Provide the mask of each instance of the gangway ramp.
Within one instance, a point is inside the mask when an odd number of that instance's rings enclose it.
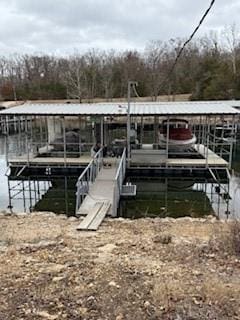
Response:
[[[97,203],[102,202],[109,202],[110,206],[110,207],[106,213],[111,214],[112,204],[113,204],[114,192],[115,179],[116,171],[117,167],[113,163],[111,167],[106,167],[106,168],[103,166],[98,175],[95,181],[92,185],[90,185],[88,193],[82,203],[79,209],[76,214],[76,215],[80,216],[83,215],[87,215],[92,212],[96,204]]]
[[[92,160],[78,179],[77,185],[76,202],[76,216],[85,216],[85,217],[78,227],[77,230],[97,230],[97,229],[107,214],[112,216],[116,216],[122,189],[124,178],[125,180],[126,166],[126,147],[123,151],[121,159],[106,159],[99,161]]]

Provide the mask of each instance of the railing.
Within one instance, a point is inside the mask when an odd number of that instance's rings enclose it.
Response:
[[[97,177],[100,170],[101,170],[103,163],[103,149],[100,149],[94,156],[93,158],[88,165],[80,175],[76,184],[77,188],[76,195],[76,206],[75,213],[77,213],[84,199],[88,193],[89,191],[90,186],[93,184]]]
[[[114,217],[117,216],[117,211],[121,195],[122,187],[125,178],[126,170],[126,148],[124,148],[121,159],[119,163],[115,178],[114,185],[114,190],[113,207],[112,214]]]

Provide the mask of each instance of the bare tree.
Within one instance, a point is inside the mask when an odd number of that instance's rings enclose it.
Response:
[[[236,64],[237,58],[237,50],[239,46],[239,39],[240,33],[235,23],[225,27],[223,31],[223,35],[225,39],[225,42],[229,51],[230,55],[231,62],[232,66],[232,69],[234,76],[237,74],[237,62]]]
[[[84,57],[83,57],[76,55],[70,58],[70,61],[68,61],[67,68],[64,78],[64,80],[65,84],[66,84],[68,97],[72,98],[73,99],[78,99],[80,104],[82,101],[83,95],[86,90],[86,80],[85,73],[86,63]]]

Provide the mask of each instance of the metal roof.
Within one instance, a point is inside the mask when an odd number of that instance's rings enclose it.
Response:
[[[131,102],[130,109],[130,115],[143,115],[147,116],[156,115],[162,116],[173,115],[227,115],[240,114],[240,111],[234,108],[240,106],[240,101],[187,101],[182,102]],[[26,103],[20,106],[13,107],[0,112],[0,115],[57,115],[76,116],[84,115],[88,116],[93,115],[102,115],[106,116],[111,115],[127,115],[127,103],[120,102],[118,103],[106,103],[84,104],[67,104],[61,103],[43,104],[33,103],[35,104]]]

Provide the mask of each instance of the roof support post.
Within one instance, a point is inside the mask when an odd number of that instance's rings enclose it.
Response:
[[[82,117],[78,116],[78,128],[79,132],[78,130],[79,134],[78,136],[79,138],[79,142],[78,140],[79,146],[79,156],[80,158],[82,153],[81,150],[81,133],[80,135],[81,131],[81,118]]]
[[[210,118],[206,116],[206,123],[207,127],[206,134],[206,141],[207,139],[206,143],[207,141],[206,150],[206,167],[208,167],[208,157],[209,151],[208,153],[209,149],[209,140],[210,134],[209,136],[210,130]]]
[[[104,118],[102,115],[101,120],[101,145],[103,148],[104,144]]]
[[[143,143],[143,139],[144,125],[144,119],[142,114],[141,116],[141,121],[140,136],[140,143],[141,147]]]
[[[229,169],[231,169],[232,165],[233,148],[233,146],[235,135],[234,136],[235,128],[235,117],[233,114],[232,121],[231,135],[230,140],[230,147],[229,162]]]
[[[18,116],[18,134],[17,149],[18,147],[17,155],[21,155],[21,129],[20,116]]]
[[[63,132],[63,141],[64,147],[63,145],[64,149],[64,165],[66,168],[66,128],[65,123],[65,119],[64,115],[62,120]]]
[[[166,167],[168,167],[169,150],[169,117],[168,115],[167,122],[167,127],[166,142],[166,156],[167,160]]]
[[[130,166],[131,154],[130,136],[131,126],[131,114],[130,110],[131,94],[131,90],[132,86],[138,85],[136,81],[128,81],[128,85],[127,100],[128,105],[127,106],[127,160],[128,166]]]
[[[43,131],[42,122],[42,118],[40,115],[39,119],[40,123],[40,147],[43,147]]]
[[[31,152],[33,153],[34,152],[33,143],[33,123],[32,114],[30,117],[30,142]]]
[[[156,144],[158,140],[157,132],[158,126],[158,117],[156,116],[154,116],[154,143]]]
[[[5,137],[5,152],[6,162],[8,166],[9,158],[8,153],[9,147],[8,142],[9,144],[8,137],[9,134],[7,128],[8,116],[6,117],[4,117],[4,125],[5,133],[4,131]]]
[[[29,147],[28,132],[28,118],[29,117],[25,116],[25,139],[26,145],[27,157],[27,161],[29,167],[30,154],[29,156]]]
[[[130,152],[130,125],[131,127],[130,118],[130,106],[131,92],[131,88],[132,82],[130,81],[128,81],[128,90],[127,97],[128,101],[127,112],[127,160],[128,166],[130,165],[130,161],[131,157]]]
[[[216,118],[217,118],[215,115],[214,120],[214,125],[213,140],[213,151],[215,154],[216,146],[216,122],[217,124]]]

